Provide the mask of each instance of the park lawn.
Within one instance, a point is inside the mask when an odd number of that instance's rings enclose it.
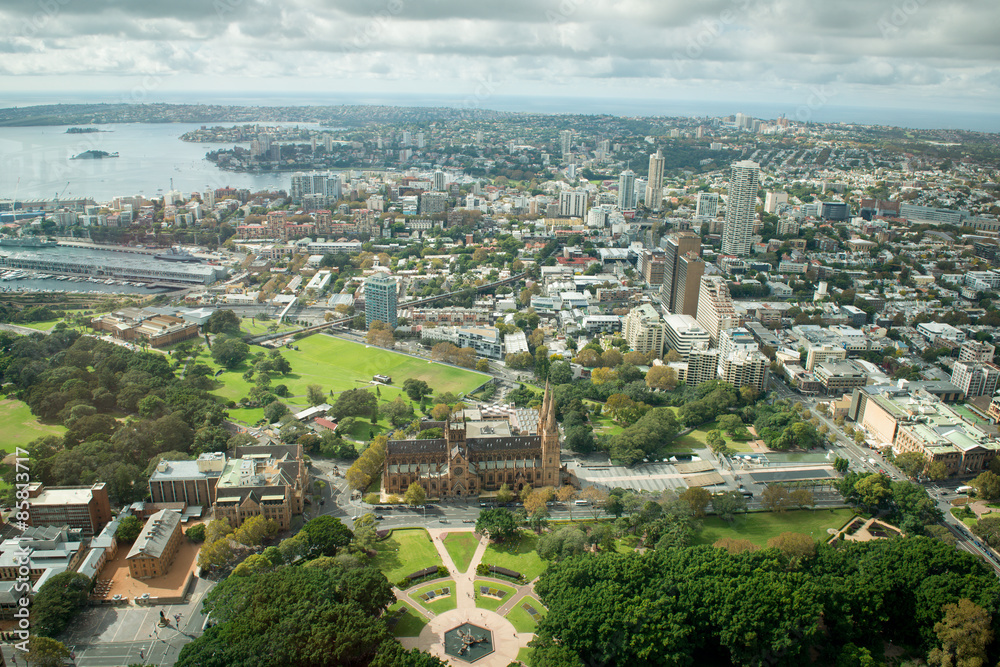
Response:
[[[389,403],[399,396],[411,403],[417,413],[419,406],[408,399],[401,387],[407,378],[423,379],[438,393],[450,392],[460,395],[472,390],[488,379],[487,375],[411,357],[386,350],[322,335],[314,335],[295,342],[299,350],[282,348],[281,352],[291,365],[291,371],[284,375],[272,375],[271,386],[283,384],[289,388],[290,396],[279,398],[295,412],[309,407],[306,398],[308,385],[315,384],[321,385],[330,405],[335,402],[337,393],[356,388],[369,388],[374,374],[391,375],[394,385],[378,387],[379,403]],[[208,365],[214,372],[223,370],[215,379],[220,384],[212,393],[224,400],[238,402],[247,396],[255,383],[243,379],[243,373],[251,367],[247,361],[232,369],[224,369],[212,359],[209,349],[199,348],[196,362]],[[363,441],[369,440],[369,427],[359,423],[348,436]],[[237,419],[253,424],[262,417],[262,413],[256,413],[236,415]],[[392,428],[387,420],[381,420],[374,429],[376,436]],[[251,345],[251,357],[264,348]],[[257,416],[252,421],[246,417]]]
[[[395,637],[417,637],[428,622],[425,616],[410,605],[401,601],[398,601],[389,607],[390,611],[395,611],[401,608],[407,608],[407,613],[403,614],[392,631]]]
[[[423,586],[410,593],[411,598],[416,602],[436,614],[439,614],[457,608],[457,599],[455,587],[455,583],[452,579]],[[445,587],[450,587],[450,595],[424,603],[418,596],[429,591],[438,590]]]
[[[253,321],[249,318],[242,318],[240,327],[243,332],[257,336],[271,333],[270,327],[277,323],[277,318],[262,321],[258,320]],[[289,331],[294,331],[302,328],[301,325],[282,323],[278,327],[275,333],[281,333]]]
[[[495,611],[503,604],[511,599],[516,592],[515,589],[509,586],[490,581],[482,580],[474,580],[477,607],[490,610]],[[495,598],[483,596],[479,591],[479,586],[486,586],[504,591],[506,593],[505,597],[501,600]]]
[[[395,529],[388,538],[375,545],[378,552],[374,563],[385,575],[391,584],[395,585],[405,576],[422,569],[443,565],[427,531],[421,527],[414,529]]]
[[[484,554],[481,562],[506,568],[520,572],[529,582],[540,575],[548,567],[548,562],[541,558],[536,551],[538,536],[529,531],[521,531],[521,539],[515,544],[510,543],[498,545],[493,543],[489,544]]]
[[[591,416],[591,421],[593,425],[595,433],[610,435],[616,435],[624,431],[624,427],[616,423],[608,416],[602,413],[600,416]]]
[[[21,401],[12,399],[2,399],[0,403],[0,432],[4,435],[0,449],[9,453],[14,451],[15,447],[23,447],[34,440],[49,435],[61,436],[68,430],[60,425],[50,425],[41,423],[31,412],[27,404]]]
[[[971,528],[977,526],[978,520],[975,516],[969,517],[964,516],[960,513],[963,508],[956,508],[954,507],[950,509],[952,516],[958,519],[967,527]]]
[[[525,595],[506,616],[519,633],[533,633],[537,625],[536,621],[532,618],[522,606],[523,603],[527,603],[533,607],[543,618],[546,614],[547,610],[537,599],[529,595]]]
[[[519,651],[515,659],[520,662],[524,665],[528,665],[532,664],[532,657],[534,652],[534,648],[528,647],[522,647]]]
[[[479,544],[479,540],[473,532],[451,532],[446,535],[443,541],[447,551],[459,572],[467,572],[475,551]]]
[[[694,544],[712,544],[722,538],[745,539],[761,547],[765,546],[768,540],[784,532],[792,532],[808,534],[818,541],[825,541],[829,536],[827,529],[841,527],[854,516],[853,511],[848,509],[819,509],[814,511],[808,510],[798,510],[782,512],[757,512],[737,517],[731,525],[718,517],[711,516],[704,518],[702,531],[692,540]]]
[[[41,322],[17,323],[17,326],[25,327],[39,331],[49,331],[59,322],[63,320],[59,318],[52,320]]]

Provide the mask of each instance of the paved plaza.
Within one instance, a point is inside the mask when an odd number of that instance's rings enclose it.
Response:
[[[515,589],[515,594],[494,612],[476,607],[475,579],[490,581],[489,577],[478,576],[475,569],[481,561],[488,545],[487,540],[481,540],[466,572],[459,572],[443,543],[443,536],[449,532],[473,532],[472,528],[461,530],[428,529],[435,547],[455,584],[453,593],[456,597],[457,608],[435,615],[406,593],[397,590],[397,598],[406,602],[429,620],[418,637],[402,637],[398,640],[407,648],[418,648],[432,654],[453,665],[470,665],[465,660],[448,656],[445,652],[444,633],[467,622],[491,631],[494,652],[476,661],[474,667],[505,667],[517,658],[518,652],[534,638],[534,633],[519,633],[504,616],[534,590],[532,584],[518,586],[505,581],[500,583]]]

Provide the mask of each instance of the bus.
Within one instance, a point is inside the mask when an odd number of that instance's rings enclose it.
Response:
[[[973,491],[974,487],[966,485],[964,486],[960,486],[954,491],[959,494],[967,494]]]

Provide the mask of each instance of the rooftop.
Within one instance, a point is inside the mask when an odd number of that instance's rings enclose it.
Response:
[[[142,531],[134,543],[127,557],[129,559],[140,556],[154,558],[159,558],[162,554],[175,530],[179,526],[181,519],[180,513],[172,510],[161,510],[152,515],[146,523]]]

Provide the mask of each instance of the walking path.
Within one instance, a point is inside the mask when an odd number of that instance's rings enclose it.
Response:
[[[504,616],[525,596],[533,593],[533,582],[523,586],[513,586],[517,592],[495,612],[476,607],[476,579],[495,580],[490,577],[477,577],[476,570],[484,555],[489,541],[481,539],[474,553],[467,571],[459,572],[444,544],[444,537],[450,532],[473,532],[473,529],[451,529],[427,528],[433,543],[455,584],[453,593],[456,597],[457,608],[435,615],[402,591],[396,591],[396,597],[414,607],[429,620],[418,637],[402,637],[398,640],[407,648],[420,648],[454,665],[468,665],[464,661],[453,659],[444,653],[443,633],[463,623],[468,622],[490,630],[493,634],[494,653],[477,661],[475,667],[505,667],[517,659],[518,652],[534,638],[534,633],[519,633]],[[511,586],[510,582],[497,579],[496,582]]]

